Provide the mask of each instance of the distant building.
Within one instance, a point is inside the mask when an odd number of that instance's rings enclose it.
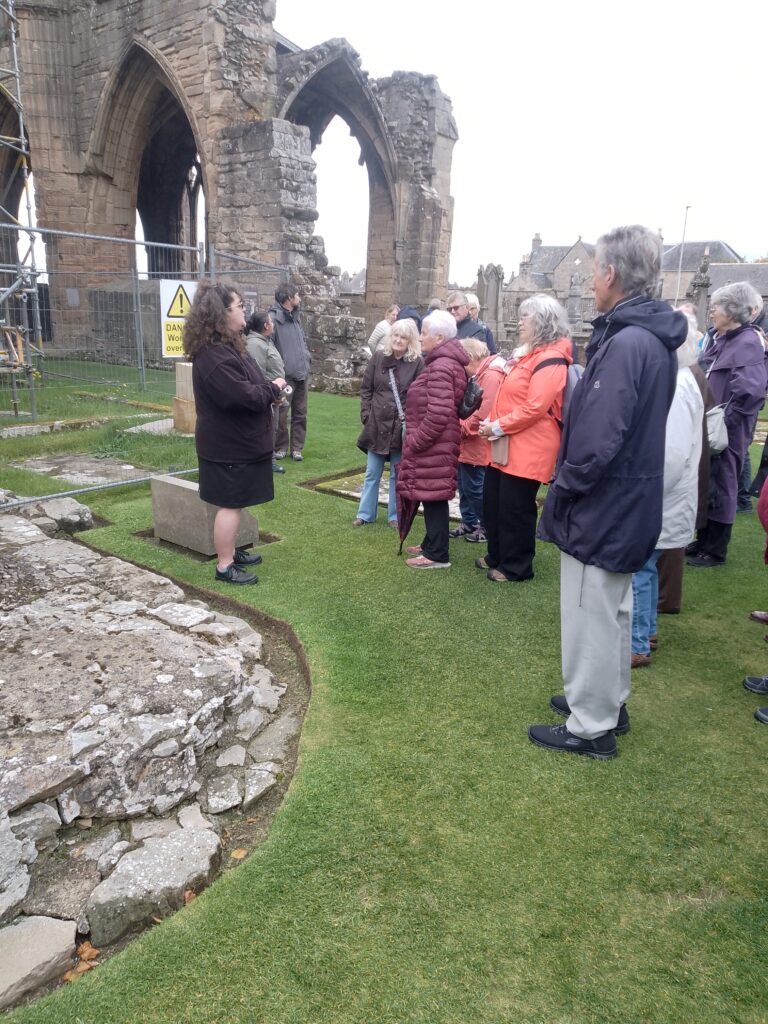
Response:
[[[726,243],[720,240],[709,241],[688,241],[664,246],[662,269],[663,282],[662,299],[674,302],[678,296],[681,301],[691,286],[694,278],[701,266],[705,253],[709,254],[710,264],[740,264],[744,262],[741,256]],[[681,280],[678,286],[678,273]],[[740,276],[733,279],[740,280]]]

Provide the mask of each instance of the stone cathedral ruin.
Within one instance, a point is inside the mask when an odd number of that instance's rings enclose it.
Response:
[[[453,202],[449,193],[452,150],[457,134],[450,103],[433,76],[401,71],[374,81],[361,69],[359,56],[345,39],[333,39],[304,51],[274,31],[275,0],[220,0],[203,5],[197,0],[17,0],[16,9],[25,124],[35,185],[38,224],[55,230],[134,239],[137,210],[148,242],[197,245],[196,202],[205,193],[207,246],[285,268],[305,292],[308,332],[317,347],[316,369],[329,387],[357,374],[348,355],[393,298],[424,308],[447,285]],[[339,292],[336,268],[329,267],[322,240],[314,235],[317,208],[313,153],[334,116],[342,117],[360,146],[360,161],[367,168],[370,203],[365,301],[356,320]],[[88,271],[130,273],[135,249],[94,242],[84,254],[82,242],[59,234],[45,240],[53,307],[67,311],[66,295],[53,302],[57,274]],[[199,271],[195,251],[164,251],[162,262],[149,250],[149,277]],[[0,153],[0,187],[7,212],[17,210],[22,189],[13,149]],[[19,135],[18,113],[13,103],[0,94],[0,134]],[[76,330],[68,331],[65,312],[51,325],[55,345],[77,346]],[[6,250],[16,245],[13,231],[2,234]]]

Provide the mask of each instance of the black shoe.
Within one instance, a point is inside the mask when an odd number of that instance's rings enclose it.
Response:
[[[565,725],[554,726],[538,725],[529,727],[528,733],[529,739],[535,744],[555,752],[569,752],[605,760],[614,758],[618,755],[614,731],[612,730],[599,737],[591,739],[583,739],[570,733]]]
[[[749,505],[739,506],[737,504],[736,513],[751,513],[753,510],[751,503]]]
[[[273,460],[272,465],[272,469],[273,473],[284,474],[285,472],[285,468],[277,463],[277,462]]]
[[[700,552],[699,546],[697,541],[693,541],[685,547],[684,552],[685,556],[688,557],[697,556]]]
[[[234,562],[223,571],[216,570],[215,578],[220,581],[241,585],[256,584],[259,578],[254,574],[246,572],[239,568]]]
[[[551,697],[550,702],[550,708],[558,714],[564,717],[570,716],[570,708],[566,696],[557,694]],[[619,712],[618,721],[613,731],[617,735],[625,734],[630,731],[630,722],[628,712],[625,704],[621,704]]]
[[[768,724],[768,707],[763,707],[755,710],[754,717],[760,722],[764,724]]]
[[[703,553],[686,558],[686,564],[691,567],[720,567],[725,564],[725,560],[718,559],[711,555],[704,553]]]
[[[756,677],[748,676],[744,678],[743,684],[746,689],[754,693],[761,694],[768,694],[768,677]]]
[[[261,564],[263,560],[261,554],[257,553],[258,552],[249,553],[240,549],[235,549],[234,556],[234,564],[239,566],[246,565],[256,565]]]
[[[471,543],[487,543],[487,537],[484,531],[481,527],[478,527],[465,535],[464,540]]]

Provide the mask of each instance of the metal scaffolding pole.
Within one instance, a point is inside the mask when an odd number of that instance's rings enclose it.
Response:
[[[29,393],[32,421],[36,420],[35,375],[32,353],[42,353],[42,336],[37,283],[39,275],[36,263],[33,232],[28,230],[29,248],[23,259],[18,260],[15,267],[16,279],[0,298],[4,316],[0,323],[2,327],[19,331],[22,344],[15,349],[10,345],[5,365],[0,364],[3,370],[11,375],[12,390],[16,393],[16,377],[23,377]],[[0,5],[0,34],[9,41],[10,65],[0,67],[0,91],[15,110],[18,120],[18,136],[6,135],[0,137],[0,149],[6,148],[17,154],[16,173],[21,170],[23,194],[25,201],[26,225],[5,208],[0,208],[0,217],[17,225],[20,231],[32,228],[34,219],[31,192],[29,151],[22,98],[21,75],[18,46],[18,25],[15,0],[1,0]],[[10,322],[12,308],[8,300],[13,295],[19,295],[20,309],[15,318],[22,322],[14,324]],[[18,415],[18,400],[13,405]]]

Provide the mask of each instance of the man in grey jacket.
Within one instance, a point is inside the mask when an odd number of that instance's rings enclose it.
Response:
[[[283,359],[285,367],[285,380],[294,389],[287,405],[279,407],[279,416],[275,444],[275,459],[284,459],[289,450],[294,461],[303,461],[302,452],[306,437],[308,386],[310,358],[299,316],[300,297],[298,287],[285,281],[275,290],[275,303],[268,309],[274,323],[274,343]],[[288,419],[290,409],[290,442]]]

